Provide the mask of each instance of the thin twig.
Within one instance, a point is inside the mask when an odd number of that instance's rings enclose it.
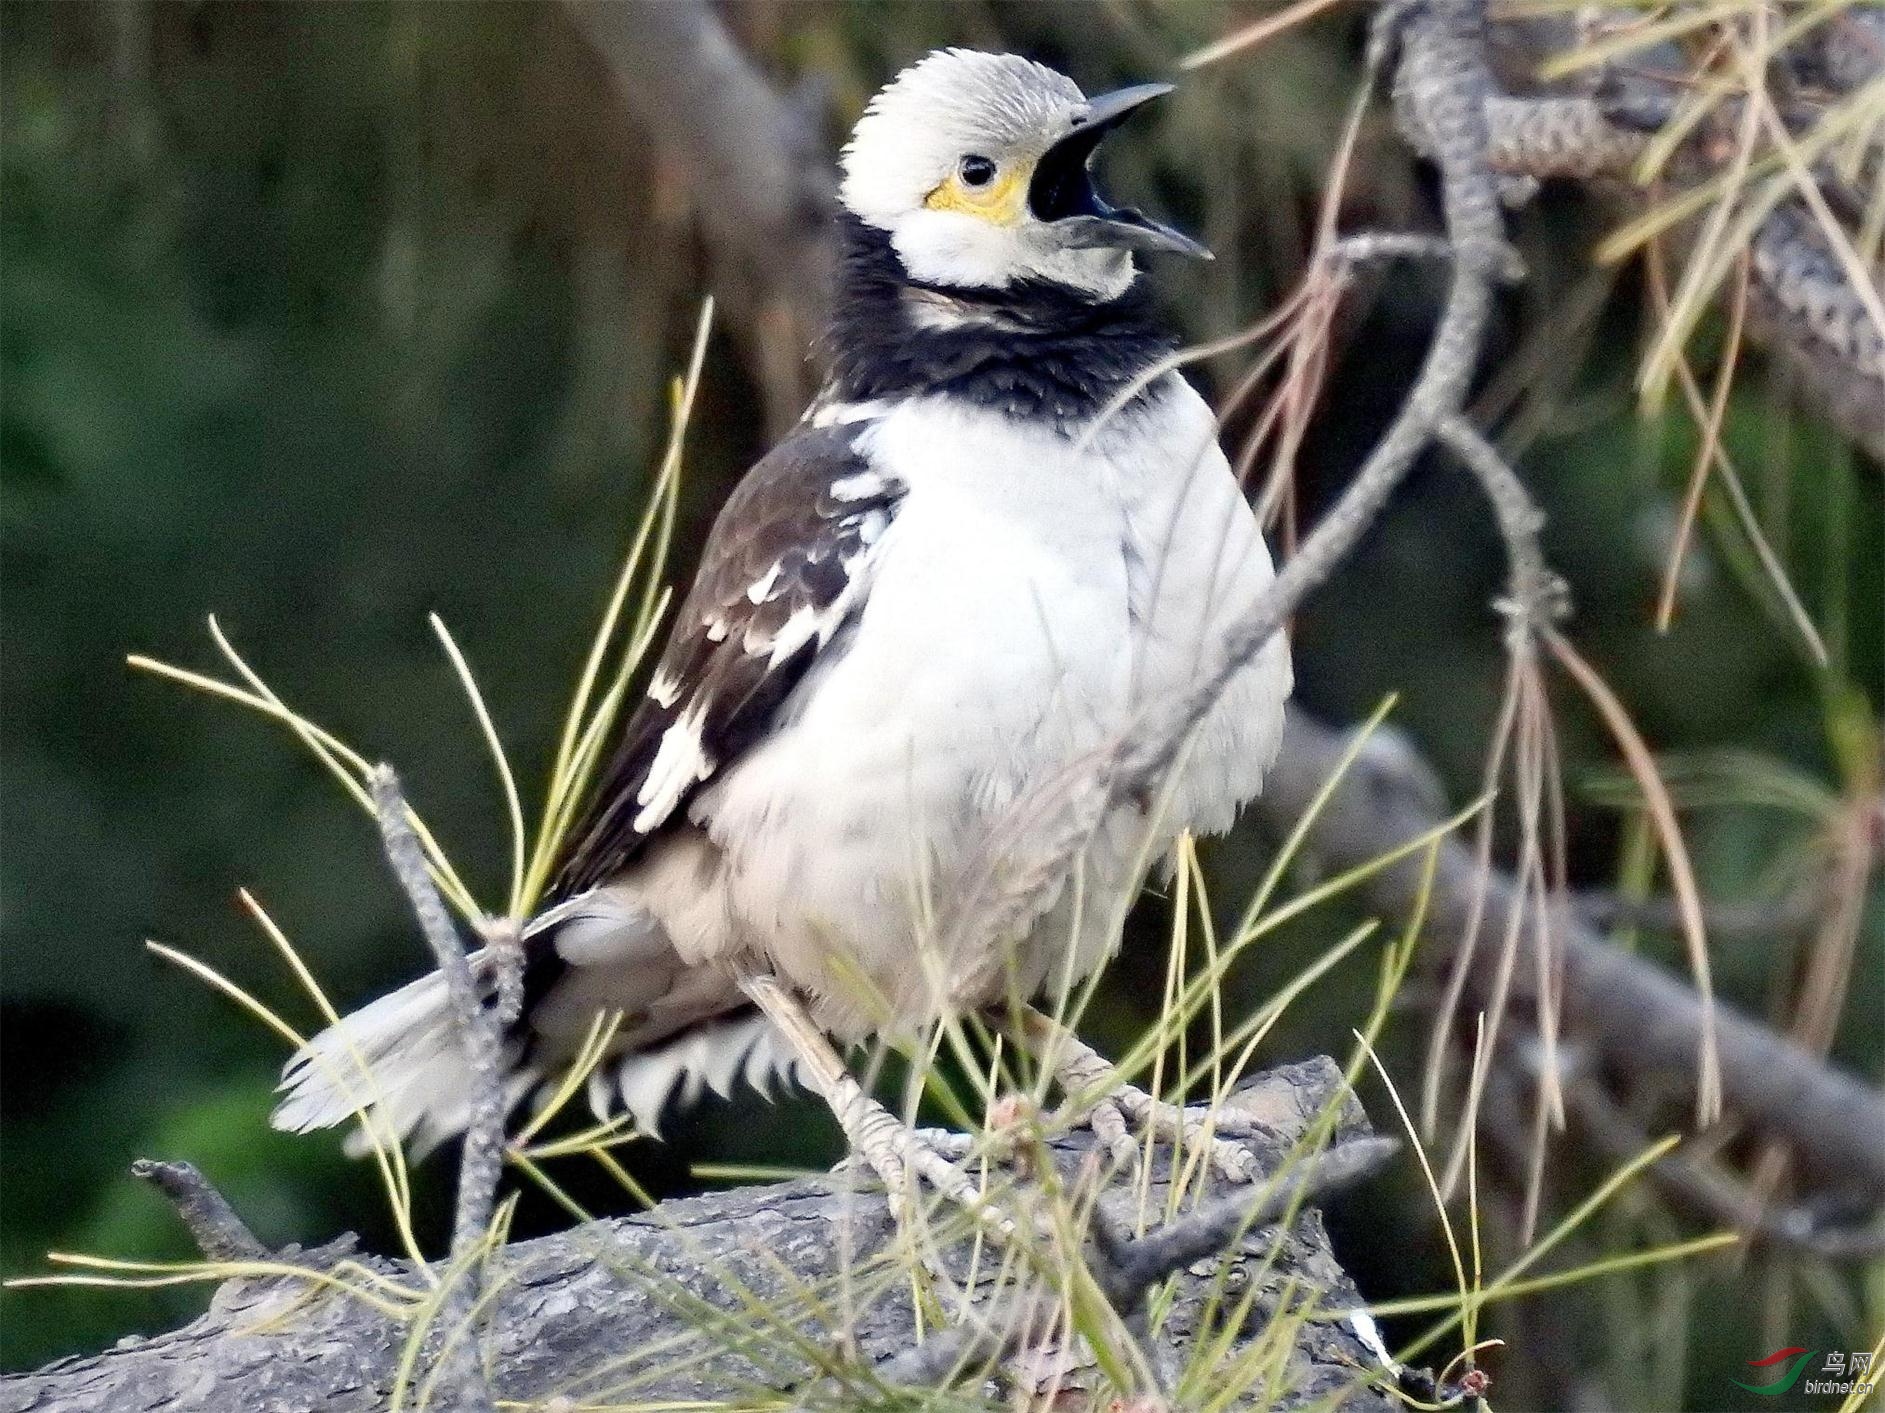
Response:
[[[1483,99],[1490,86],[1484,50],[1484,0],[1435,0],[1406,19],[1396,82],[1422,123],[1441,173],[1445,223],[1453,249],[1451,288],[1423,367],[1396,418],[1343,497],[1279,574],[1272,589],[1230,633],[1199,685],[1137,724],[1110,787],[1112,803],[1142,791],[1164,772],[1195,726],[1215,706],[1227,685],[1349,554],[1421,451],[1431,442],[1440,422],[1461,406],[1478,358],[1495,287],[1513,271],[1494,182],[1484,160],[1487,138]]]
[[[1381,1172],[1400,1146],[1395,1140],[1379,1137],[1353,1140],[1302,1163],[1290,1178],[1253,1198],[1247,1191],[1223,1196],[1182,1219],[1167,1224],[1135,1240],[1125,1241],[1103,1221],[1094,1222],[1094,1236],[1104,1258],[1101,1282],[1115,1308],[1123,1313],[1136,1309],[1154,1285],[1185,1266],[1223,1251],[1242,1234],[1273,1223],[1291,1212],[1342,1193]]]
[[[957,1380],[960,1372],[1001,1360],[1027,1340],[1036,1323],[1038,1301],[1015,1296],[990,1317],[973,1307],[963,1312],[962,1320],[879,1365],[873,1374],[880,1383],[893,1388],[942,1388]]]
[[[1547,565],[1539,540],[1545,519],[1519,477],[1499,452],[1463,415],[1444,418],[1437,430],[1439,438],[1479,482],[1493,510],[1509,562],[1509,598],[1501,606],[1514,621],[1514,632],[1531,633],[1536,627],[1564,619],[1570,612],[1567,586]]]
[[[425,857],[395,772],[384,763],[373,769],[369,781],[387,859],[407,897],[446,984],[454,1023],[462,1043],[471,1079],[471,1114],[463,1142],[450,1257],[455,1273],[441,1296],[436,1324],[450,1339],[455,1332],[466,1331],[448,1346],[457,1395],[465,1409],[483,1410],[495,1407],[483,1378],[476,1339],[470,1333],[481,1295],[481,1262],[476,1254],[485,1242],[494,1211],[497,1184],[503,1165],[505,1108],[499,1054],[501,1039],[498,1016],[485,1006],[460,937],[426,867]],[[497,991],[502,1005],[521,992],[514,979],[502,978],[518,959],[515,946],[494,947],[491,960],[498,973]]]
[[[1562,588],[1546,566],[1536,538],[1543,521],[1522,482],[1500,454],[1463,417],[1446,418],[1437,430],[1440,438],[1478,478],[1492,504],[1512,564],[1514,645],[1540,639],[1595,705],[1644,790],[1648,809],[1667,859],[1705,1022],[1698,1051],[1697,1118],[1701,1126],[1715,1122],[1721,1107],[1718,1047],[1712,1021],[1714,1001],[1701,900],[1673,809],[1646,746],[1613,693],[1553,625],[1566,611]],[[1556,1025],[1555,1009],[1541,985],[1541,1013],[1548,1028]],[[1555,1106],[1559,1101],[1554,1077],[1546,1089]],[[1540,976],[1549,976],[1557,968],[1544,965]]]
[[[184,1161],[168,1162],[140,1158],[131,1163],[131,1175],[155,1185],[172,1204],[203,1256],[213,1261],[241,1261],[265,1259],[271,1254],[236,1213],[227,1200],[193,1164]]]
[[[1517,261],[1505,239],[1496,181],[1486,164],[1485,95],[1492,90],[1485,52],[1485,0],[1436,0],[1394,13],[1401,27],[1396,87],[1441,171],[1443,213],[1452,253],[1450,290],[1423,367],[1394,421],[1344,494],[1249,612],[1223,637],[1187,692],[1149,707],[1111,749],[1078,760],[1022,797],[987,834],[942,895],[951,907],[939,930],[940,955],[981,956],[993,949],[973,945],[970,937],[996,935],[1030,911],[1031,891],[1058,888],[1106,812],[1128,799],[1149,797],[1196,727],[1214,708],[1231,682],[1347,557],[1438,429],[1464,402],[1479,355],[1497,284],[1515,275]]]
[[[1515,878],[1522,892],[1522,904],[1509,913],[1482,1022],[1484,1043],[1493,1050],[1504,1022],[1522,930],[1531,933],[1539,1033],[1546,1050],[1554,1054],[1560,1021],[1556,979],[1561,966],[1546,918],[1563,893],[1560,770],[1547,697],[1538,664],[1538,634],[1569,614],[1568,589],[1546,562],[1539,539],[1545,518],[1517,473],[1495,446],[1462,415],[1443,419],[1437,437],[1478,481],[1493,511],[1508,562],[1508,590],[1495,606],[1506,616],[1509,694],[1488,766],[1488,789],[1496,783],[1511,740],[1519,841]],[[1473,928],[1458,951],[1430,1051],[1430,1071],[1423,1099],[1423,1117],[1431,1124],[1437,1100],[1442,1051],[1475,949],[1480,909],[1475,909]],[[1467,1169],[1482,1098],[1483,1072],[1476,1069],[1468,1084],[1465,1108],[1445,1170],[1442,1191],[1451,1195]],[[1540,1145],[1525,1203],[1528,1217],[1536,1212],[1542,1178],[1542,1141],[1548,1123],[1562,1123],[1563,1098],[1556,1085],[1557,1065],[1547,1064],[1534,1129]],[[1481,867],[1490,871],[1490,811],[1479,835]],[[1475,895],[1483,901],[1484,879]]]

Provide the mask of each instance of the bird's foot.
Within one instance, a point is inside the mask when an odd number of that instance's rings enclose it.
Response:
[[[1236,1183],[1253,1183],[1265,1176],[1263,1164],[1254,1151],[1237,1140],[1257,1136],[1262,1130],[1250,1119],[1204,1105],[1189,1108],[1157,1098],[1136,1086],[1120,1082],[1091,1104],[1077,1122],[1091,1129],[1114,1162],[1129,1170],[1138,1166],[1146,1138],[1171,1143],[1177,1150],[1195,1152],[1204,1150],[1212,1170],[1225,1180]]]
[[[1111,1158],[1122,1167],[1136,1168],[1144,1139],[1161,1140],[1194,1152],[1204,1150],[1212,1170],[1227,1181],[1250,1184],[1265,1176],[1263,1161],[1239,1140],[1256,1137],[1265,1131],[1255,1119],[1214,1106],[1186,1107],[1163,1100],[1119,1078],[1116,1067],[1057,1022],[1036,1012],[1031,1021],[1035,1039],[1044,1047],[1058,1085],[1068,1099],[1075,1124],[1091,1129]]]
[[[974,1139],[937,1130],[914,1131],[867,1093],[846,1074],[834,1084],[826,1098],[850,1141],[854,1154],[884,1183],[891,1208],[900,1218],[916,1210],[919,1183],[927,1184],[935,1193],[960,1208],[991,1235],[1005,1238],[1016,1234],[1017,1225],[968,1173],[961,1164],[973,1153]]]
[[[1013,1236],[1018,1225],[989,1198],[958,1161],[969,1155],[970,1140],[939,1133],[914,1131],[869,1094],[850,1073],[826,1036],[807,1013],[802,1002],[770,975],[743,971],[738,978],[741,987],[773,1024],[799,1060],[801,1077],[822,1097],[842,1128],[853,1154],[883,1181],[892,1211],[902,1224],[917,1211],[918,1182],[924,1182],[969,1215],[980,1228],[997,1237]],[[941,1151],[944,1146],[954,1150],[953,1158]]]

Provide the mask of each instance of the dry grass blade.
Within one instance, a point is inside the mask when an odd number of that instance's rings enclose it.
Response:
[[[346,790],[349,796],[371,816],[374,808],[365,781],[371,767],[364,757],[343,741],[288,706],[235,649],[213,614],[207,622],[216,645],[249,685],[248,689],[142,655],[129,655],[127,665],[234,702],[287,726]],[[483,914],[423,819],[415,811],[409,820],[421,839],[435,883],[461,916],[474,921]]]
[[[536,840],[518,894],[518,911],[531,911],[547,886],[559,852],[602,751],[602,745],[626,695],[627,685],[649,648],[670,596],[661,584],[681,476],[685,439],[699,390],[715,307],[709,298],[702,303],[685,373],[672,388],[668,439],[655,482],[580,673],[558,742]],[[645,579],[640,605],[630,625],[618,665],[599,701],[591,705],[636,581]]]
[[[1719,1120],[1722,1109],[1720,1062],[1714,1023],[1714,997],[1701,898],[1672,800],[1662,782],[1653,757],[1619,699],[1590,664],[1554,629],[1545,629],[1540,638],[1597,709],[1639,785],[1666,860],[1681,917],[1683,933],[1704,1018],[1703,1039],[1697,1061],[1697,1123],[1705,1127]]]
[[[1718,265],[1744,256],[1738,244],[1730,243],[1729,226],[1756,152],[1760,129],[1759,116],[1755,104],[1744,103],[1732,157],[1721,179],[1722,194],[1709,211],[1697,236],[1666,319],[1645,359],[1643,382],[1652,397],[1658,397],[1673,369],[1673,363],[1699,320],[1704,302],[1711,297],[1719,281]],[[1732,44],[1747,90],[1751,93],[1764,86],[1764,70],[1738,39]],[[1755,12],[1755,48],[1763,47],[1766,36],[1765,9]]]
[[[1519,839],[1512,875],[1518,894],[1507,916],[1480,1025],[1487,1053],[1497,1052],[1514,988],[1518,957],[1528,953],[1534,961],[1531,989],[1544,1059],[1533,1136],[1534,1149],[1542,1149],[1547,1127],[1563,1125],[1564,1105],[1556,1054],[1559,1019],[1559,943],[1551,918],[1565,903],[1564,829],[1560,788],[1561,762],[1544,679],[1534,651],[1535,637],[1530,632],[1514,644],[1509,677],[1510,705],[1502,714],[1501,736],[1510,733],[1510,747],[1495,744],[1493,760],[1510,759]],[[1457,952],[1441,1015],[1429,1044],[1429,1071],[1423,1095],[1423,1121],[1437,1111],[1437,1088],[1444,1061],[1443,1044],[1462,994],[1475,947],[1463,944]],[[1470,1073],[1463,1111],[1445,1165],[1441,1191],[1450,1199],[1468,1171],[1484,1096],[1484,1067]],[[1484,912],[1491,865],[1489,832],[1483,824],[1478,842],[1481,872],[1475,885],[1472,933],[1476,933]],[[1543,1170],[1536,1150],[1527,1186],[1527,1209],[1535,1208]]]
[[[101,1274],[89,1275],[60,1274],[7,1279],[3,1285],[10,1289],[71,1285],[152,1288],[249,1278],[291,1278],[343,1294],[366,1305],[390,1319],[403,1321],[426,1296],[388,1279],[354,1262],[340,1262],[328,1271],[276,1260],[162,1262],[123,1260],[55,1250],[46,1254],[48,1262]]]
[[[1727,336],[1717,371],[1712,399],[1700,420],[1702,435],[1683,501],[1656,608],[1655,624],[1659,633],[1670,630],[1687,546],[1695,525],[1711,465],[1718,459],[1727,401],[1740,351],[1749,282],[1749,264],[1745,251],[1738,260]],[[1680,370],[1686,388],[1694,377],[1683,357]],[[1654,261],[1654,267],[1659,275],[1662,262]],[[1660,281],[1652,278],[1652,284],[1660,288]]]
[[[1469,1282],[1460,1246],[1447,1211],[1447,1203],[1416,1127],[1400,1096],[1398,1089],[1372,1045],[1360,1031],[1353,1033],[1386,1090],[1417,1158],[1445,1238],[1458,1288],[1462,1321],[1469,1325],[1474,1317],[1474,1290],[1478,1282],[1476,1273],[1473,1281]]]
[[[347,1075],[338,1076],[342,1090],[352,1100],[359,1095],[354,1112],[367,1138],[372,1155],[381,1175],[404,1250],[417,1262],[420,1248],[412,1224],[412,1194],[408,1167],[398,1135],[387,1128],[380,1106],[383,1094],[377,1075],[349,1036],[348,1060],[359,1082],[357,1087]],[[327,1025],[338,1025],[341,1015],[291,941],[269,913],[246,888],[237,893],[242,906],[253,917],[289,967],[299,984],[316,1006]],[[284,1025],[277,1030],[287,1038],[294,1033]]]
[[[1513,1279],[1509,1273],[1487,1286],[1477,1305],[1482,1307],[1591,1281],[1607,1275],[1675,1261],[1683,1261],[1736,1246],[1742,1241],[1737,1233],[1724,1231],[1669,1244],[1663,1247],[1595,1260],[1574,1268],[1528,1279]],[[1394,1299],[1369,1307],[1367,1313],[1378,1316],[1402,1316],[1446,1310],[1455,1302],[1452,1296],[1437,1295]],[[1448,1319],[1443,1325],[1401,1351],[1402,1358],[1411,1359],[1430,1342],[1460,1322],[1457,1315]]]
[[[1474,889],[1470,899],[1467,922],[1454,947],[1451,965],[1429,1038],[1422,1083],[1421,1131],[1429,1140],[1437,1131],[1439,1105],[1450,1052],[1453,1027],[1469,976],[1477,956],[1481,928],[1484,922],[1491,873],[1494,812],[1489,808],[1478,818],[1474,838]],[[1481,797],[1494,800],[1515,733],[1521,698],[1525,690],[1522,663],[1517,655],[1510,656],[1499,716],[1487,752],[1481,783]]]
[[[1713,397],[1706,405],[1687,355],[1677,357],[1673,371],[1691,416],[1703,432],[1666,568],[1655,616],[1657,631],[1667,632],[1673,622],[1687,542],[1702,505],[1711,467],[1715,470],[1740,530],[1751,548],[1788,623],[1794,628],[1816,665],[1824,669],[1831,661],[1827,646],[1750,503],[1739,474],[1722,441],[1721,432],[1744,326],[1749,279],[1745,259],[1741,264],[1730,309],[1730,322]],[[1649,293],[1665,323],[1669,319],[1667,282],[1660,242],[1653,244],[1646,261]]]
[[[1255,47],[1323,11],[1334,7],[1342,0],[1294,0],[1294,2],[1232,34],[1192,52],[1179,61],[1183,70],[1196,70]]]
[[[526,828],[523,809],[514,773],[482,692],[464,654],[441,617],[435,612],[428,615],[428,621],[445,652],[464,689],[498,774],[509,822],[512,865],[506,912],[512,919],[520,919],[525,881]]]
[[[1295,460],[1326,382],[1331,351],[1334,315],[1348,286],[1357,251],[1337,239],[1336,229],[1370,95],[1364,88],[1352,100],[1318,211],[1315,245],[1300,287],[1287,307],[1294,309],[1276,346],[1287,354],[1286,370],[1264,412],[1239,453],[1235,469],[1240,482],[1245,483],[1264,444],[1274,439],[1270,473],[1256,503],[1259,519],[1267,527],[1276,524],[1286,506],[1293,508]],[[1268,357],[1251,370],[1238,394],[1256,385],[1267,370]],[[1287,549],[1295,549],[1292,513]]]
[[[1633,23],[1595,14],[1595,38],[1546,65],[1547,79],[1582,68],[1634,66],[1646,82],[1660,82],[1674,103],[1644,146],[1634,175],[1640,184],[1669,183],[1677,189],[1630,219],[1599,245],[1598,259],[1616,261],[1659,237],[1680,230],[1687,253],[1676,286],[1641,364],[1640,383],[1646,404],[1659,405],[1705,312],[1715,303],[1758,232],[1792,206],[1811,213],[1842,288],[1878,333],[1885,332],[1885,298],[1880,295],[1873,231],[1885,230],[1885,184],[1877,181],[1850,231],[1833,214],[1821,184],[1828,170],[1847,183],[1857,183],[1885,112],[1885,74],[1829,94],[1797,82],[1795,50],[1824,41],[1818,30],[1852,8],[1852,0],[1822,0],[1785,8],[1736,0],[1725,4],[1668,6]]]
[[[1838,1413],[1859,1413],[1873,1397],[1877,1385],[1869,1387],[1866,1380],[1858,1380],[1839,1406]],[[1885,1332],[1882,1332],[1871,1348],[1867,1362],[1869,1367],[1875,1371],[1885,1366]]]
[[[1677,9],[1658,18],[1644,17],[1634,23],[1624,23],[1602,38],[1594,39],[1550,59],[1540,68],[1540,77],[1551,81],[1585,69],[1602,66],[1622,57],[1738,17],[1748,9],[1745,0],[1722,0],[1713,5]],[[1515,6],[1519,12],[1544,12],[1569,6]]]

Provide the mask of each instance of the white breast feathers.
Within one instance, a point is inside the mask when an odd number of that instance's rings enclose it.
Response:
[[[821,1018],[840,1033],[861,1033],[881,1021],[867,1000],[845,997],[834,965],[858,972],[902,1015],[927,1013],[933,981],[912,954],[937,901],[933,893],[1015,799],[1077,758],[1120,738],[1145,704],[1189,687],[1216,641],[1271,582],[1270,558],[1215,439],[1215,421],[1190,387],[1173,377],[1157,398],[1086,441],[939,398],[910,402],[882,417],[857,442],[860,453],[906,488],[896,516],[876,549],[863,607],[839,644],[805,676],[772,735],[703,792],[692,812],[726,854],[729,910],[794,985],[826,1002]],[[1243,671],[1200,729],[1151,848],[1154,856],[1183,828],[1221,829],[1256,788],[1276,746],[1290,674],[1280,639]],[[1136,886],[1130,866],[1141,850],[1114,821],[1085,886],[1109,897]],[[1076,945],[1089,967],[1105,955],[1107,938],[1061,938],[1047,953]],[[1104,908],[1093,908],[1087,927],[1104,931]]]

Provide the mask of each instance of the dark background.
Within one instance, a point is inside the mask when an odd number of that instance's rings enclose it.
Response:
[[[211,610],[278,691],[371,756],[393,760],[480,899],[498,903],[506,870],[504,818],[482,742],[424,615],[441,612],[470,656],[527,789],[538,795],[566,700],[665,435],[665,380],[679,368],[710,270],[696,231],[696,190],[623,116],[599,65],[562,11],[548,5],[79,4],[4,3],[0,554],[4,979],[0,1267],[36,1273],[48,1248],[158,1257],[187,1253],[169,1212],[124,1174],[134,1155],[192,1158],[269,1241],[318,1241],[345,1227],[389,1242],[374,1184],[330,1136],[282,1137],[264,1124],[280,1050],[272,1035],[142,949],[146,936],[185,947],[310,1026],[315,1018],[232,896],[252,887],[344,1005],[417,973],[422,952],[383,871],[369,823],[281,728],[125,667],[129,651],[216,670],[203,619]],[[1881,678],[1881,477],[1799,409],[1755,355],[1732,402],[1727,437],[1835,662],[1815,671],[1746,571],[1738,541],[1704,533],[1691,555],[1678,627],[1658,637],[1648,619],[1696,434],[1637,407],[1631,384],[1646,322],[1639,273],[1589,264],[1607,214],[1579,193],[1550,190],[1514,225],[1532,277],[1503,307],[1481,413],[1512,432],[1579,611],[1571,629],[1662,752],[1731,748],[1838,796],[1853,784],[1831,745],[1839,729],[1875,743]],[[1190,338],[1225,334],[1265,312],[1299,275],[1325,167],[1358,72],[1359,26],[1343,14],[1192,78],[1164,112],[1108,148],[1110,186],[1207,237],[1215,265],[1156,272],[1172,316]],[[1397,717],[1460,800],[1474,795],[1502,680],[1499,549],[1470,481],[1429,465],[1296,627],[1301,702],[1329,719],[1351,720],[1398,691]],[[872,88],[938,42],[1014,48],[1063,65],[1089,90],[1170,72],[1178,57],[1255,12],[1210,5],[738,3],[728,17],[769,73],[821,116],[832,151]],[[1432,275],[1402,265],[1352,299],[1298,483],[1311,511],[1341,487],[1412,375],[1438,294]],[[1778,1344],[1869,1345],[1863,1291],[1760,1261],[1696,1269],[1687,1397],[1707,1408],[1744,1363]],[[732,480],[765,445],[760,392],[726,330],[716,333],[692,430],[676,553],[683,571]],[[693,1159],[828,1162],[836,1132],[815,1110],[712,1106],[630,1162],[659,1192],[682,1189]],[[185,1317],[201,1293],[30,1292],[0,1295],[5,1364],[16,1368]],[[1733,804],[1687,818],[1705,892],[1720,900],[1771,895],[1812,841],[1811,821]],[[1445,1287],[1432,1215],[1390,1184],[1343,1218],[1342,1251],[1371,1295]],[[1559,682],[1578,880],[1614,879],[1626,831],[1579,786],[1614,762],[1603,734]],[[1381,114],[1366,129],[1344,225],[1431,226],[1426,182]],[[1342,1049],[1373,987],[1366,960],[1304,999],[1264,1058]],[[1130,1037],[1164,969],[1154,900],[1100,1002],[1095,1038]],[[1780,994],[1795,962],[1789,943],[1754,937],[1716,943],[1722,989],[1757,1013]],[[1879,1072],[1881,927],[1872,908],[1837,1054],[1867,1075]],[[1271,943],[1233,980],[1232,1006],[1249,1006],[1347,927],[1336,910]],[[1223,912],[1234,913],[1270,845],[1251,829],[1208,847]],[[1630,1361],[1629,1299],[1674,1297],[1653,1285],[1589,1291],[1575,1318],[1619,1324],[1615,1358]],[[1418,992],[1390,1050],[1410,1088],[1424,1028]],[[424,1233],[443,1236],[442,1167],[424,1169]],[[1235,360],[1199,371],[1208,392],[1235,381]],[[559,1220],[533,1200],[525,1228]]]

